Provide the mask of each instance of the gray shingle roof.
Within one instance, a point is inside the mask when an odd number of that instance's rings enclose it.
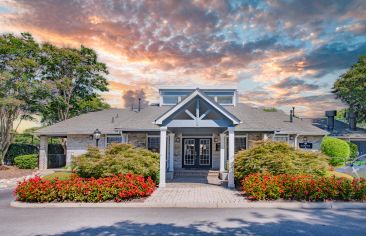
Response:
[[[97,127],[103,133],[114,133],[116,128],[126,131],[148,131],[159,130],[159,127],[153,123],[157,118],[169,110],[173,106],[147,106],[139,112],[128,109],[112,109],[87,113],[58,123],[51,126],[40,129],[34,133],[38,135],[63,136],[70,134],[92,134]],[[270,112],[266,112],[259,108],[253,108],[248,105],[239,103],[236,107],[230,106],[225,106],[225,109],[240,119],[241,123],[235,127],[237,131],[280,131],[284,133],[304,134],[313,135],[325,135],[327,132],[314,126],[310,122],[300,119],[294,117],[293,123],[289,122],[289,117],[282,111]],[[114,117],[114,122],[111,121]]]
[[[350,138],[366,138],[366,129],[361,128],[357,128],[357,130],[350,130],[348,124],[342,121],[336,120],[335,119],[334,125],[334,129],[330,131],[327,132],[329,132],[331,136],[343,137]],[[312,119],[311,121],[313,125],[324,130],[327,130],[327,118],[315,118],[317,119]]]

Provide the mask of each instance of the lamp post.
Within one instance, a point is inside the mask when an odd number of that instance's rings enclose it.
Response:
[[[101,131],[100,133],[99,129],[96,129],[93,134],[94,138],[96,141],[96,147],[98,147],[99,140],[101,135]]]

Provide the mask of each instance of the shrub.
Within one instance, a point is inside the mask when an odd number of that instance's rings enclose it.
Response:
[[[272,175],[268,173],[257,173],[246,176],[242,183],[243,189],[248,197],[253,200],[276,200],[281,198],[288,200],[305,200],[309,201],[332,200],[362,200],[360,201],[366,200],[366,180],[362,178],[360,179],[355,179],[351,180],[346,178],[324,177],[316,177],[309,175],[290,175],[286,174],[280,175]]]
[[[130,173],[141,175],[145,177],[151,177],[154,181],[158,182],[159,174],[159,155],[144,148],[137,148],[129,144],[110,144],[102,155],[98,148],[90,147],[87,153],[83,155],[74,158],[72,166],[79,176],[84,177],[90,177],[99,178],[121,173],[125,174]]]
[[[353,160],[358,157],[358,146],[355,144],[351,142],[347,142],[348,146],[349,144],[350,150],[350,159]]]
[[[36,154],[31,154],[29,155],[23,155],[15,157],[14,161],[16,166],[21,169],[36,169],[34,168],[38,167],[38,155]]]
[[[330,164],[334,166],[336,166],[342,164],[344,164],[346,160],[347,161],[350,156],[350,147],[347,143],[346,141],[332,137],[324,137],[322,142],[321,145],[321,149],[323,153],[331,158],[330,160]]]
[[[12,143],[9,147],[4,160],[5,164],[12,165],[14,162],[14,158],[18,156],[32,154],[37,154],[38,152],[38,148],[35,146],[28,144],[16,143]]]
[[[325,174],[328,168],[328,161],[326,157],[320,153],[314,152],[308,152],[294,149],[294,148],[283,142],[278,142],[269,141],[265,142],[260,142],[254,147],[247,150],[241,151],[236,154],[234,166],[235,176],[237,180],[242,180],[246,176],[253,173],[262,172],[268,172],[272,174],[308,174],[321,176]]]
[[[15,190],[16,197],[18,201],[31,202],[51,202],[56,201],[61,202],[65,201],[82,202],[99,202],[111,200],[118,202],[129,199],[150,196],[156,187],[155,182],[150,178],[145,179],[142,175],[135,175],[128,173],[130,174],[120,174],[98,179],[92,178],[82,178],[75,175],[70,179],[66,180],[58,180],[60,179],[49,180],[43,179],[37,176],[28,180],[24,180],[18,184]]]

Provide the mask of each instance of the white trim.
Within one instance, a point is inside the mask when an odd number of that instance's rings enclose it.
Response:
[[[197,96],[199,96],[203,99],[210,105],[220,112],[222,114],[232,121],[234,125],[240,124],[240,120],[230,113],[225,110],[218,104],[214,102],[210,99],[208,98],[197,89],[187,97],[171,109],[161,116],[156,120],[155,119],[155,124],[160,125],[162,125],[164,120],[165,120],[185,105]]]
[[[275,138],[277,136],[282,137],[280,136],[284,137],[287,137],[287,142],[289,145],[290,138],[290,134],[281,134],[283,133],[279,134],[274,133],[273,138],[272,136],[272,141],[276,141]]]

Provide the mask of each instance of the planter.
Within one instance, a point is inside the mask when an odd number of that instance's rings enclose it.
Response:
[[[228,178],[228,172],[220,172],[219,177],[221,180],[227,180]]]

